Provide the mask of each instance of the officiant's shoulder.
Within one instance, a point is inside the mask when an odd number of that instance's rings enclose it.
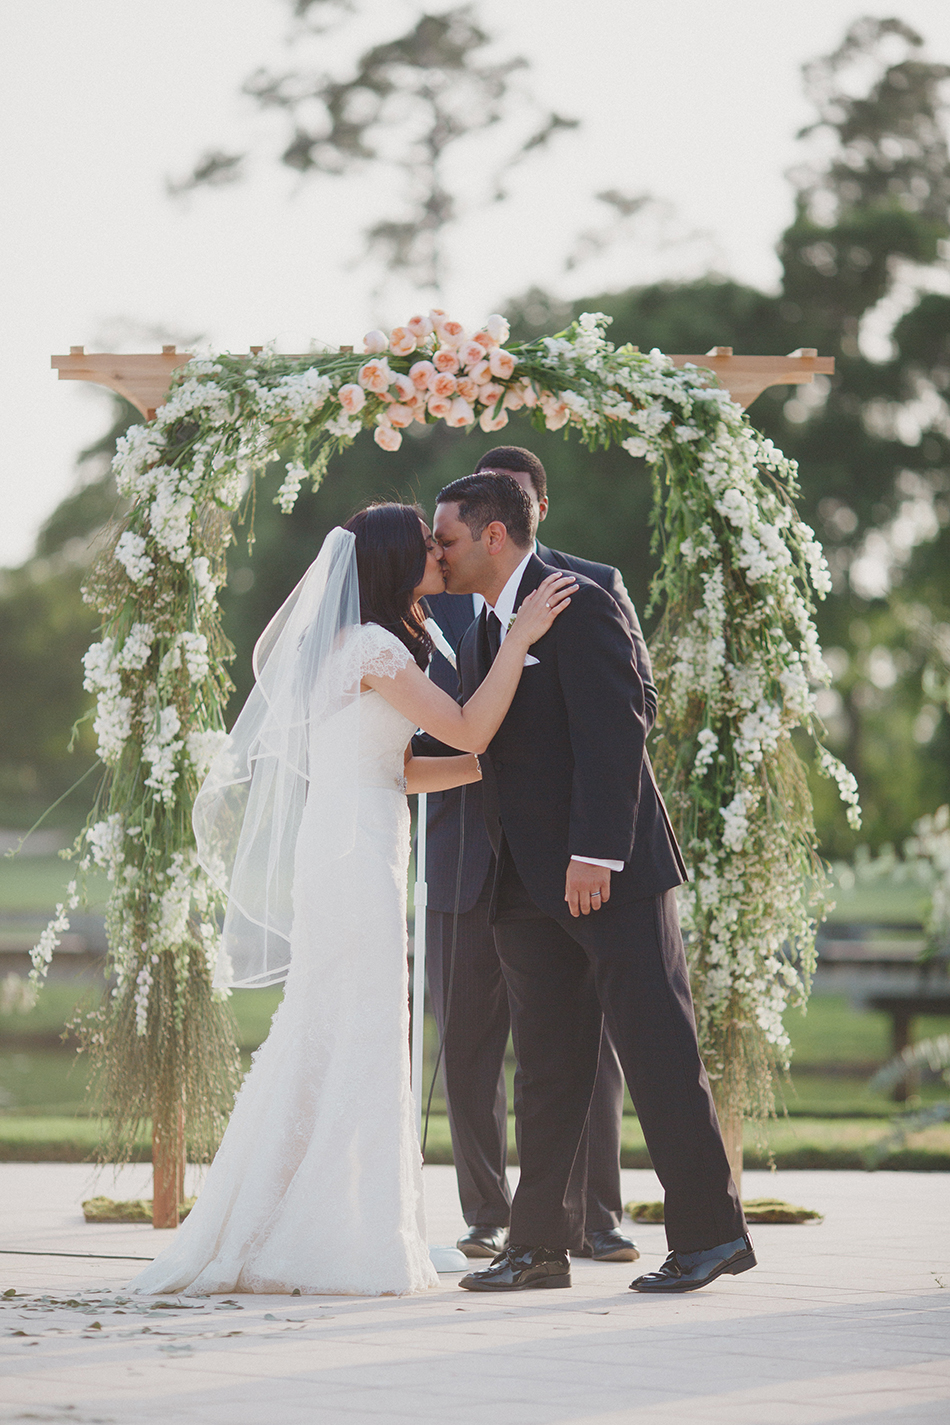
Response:
[[[572,569],[578,588],[572,593],[571,602],[558,617],[552,626],[551,632],[557,633],[560,626],[562,632],[580,620],[596,616],[606,616],[613,623],[617,623],[626,631],[627,626],[621,614],[616,599],[600,583]]]

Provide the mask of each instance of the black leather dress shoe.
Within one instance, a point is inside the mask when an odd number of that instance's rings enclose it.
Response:
[[[507,1226],[481,1225],[474,1225],[457,1242],[457,1247],[467,1258],[485,1258],[492,1259],[504,1252],[508,1244],[509,1232]]]
[[[494,1260],[490,1268],[466,1275],[459,1282],[461,1288],[472,1291],[510,1291],[528,1289],[571,1288],[570,1263],[567,1250],[525,1246],[510,1246]]]
[[[634,1241],[616,1229],[595,1232],[590,1232],[585,1239],[584,1247],[577,1255],[599,1261],[632,1262],[638,1260],[640,1254]]]
[[[704,1251],[692,1252],[671,1252],[659,1270],[639,1277],[631,1283],[631,1289],[639,1292],[667,1293],[691,1291],[703,1287],[725,1273],[736,1275],[755,1267],[757,1263],[750,1236],[746,1236]]]

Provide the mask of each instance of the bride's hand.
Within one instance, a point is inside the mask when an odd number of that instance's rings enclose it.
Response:
[[[572,573],[548,575],[538,588],[525,598],[509,631],[508,637],[514,634],[523,638],[529,647],[547,632],[559,614],[567,607],[571,600],[570,596],[578,586]]]

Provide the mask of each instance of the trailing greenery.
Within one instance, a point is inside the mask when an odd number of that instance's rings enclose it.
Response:
[[[90,1054],[107,1132],[101,1152],[119,1162],[149,1112],[160,1139],[172,1140],[183,1112],[193,1155],[207,1156],[238,1083],[238,1058],[226,1005],[210,991],[220,899],[197,863],[190,826],[193,800],[209,763],[224,743],[224,706],[230,688],[217,594],[224,581],[232,518],[279,449],[290,453],[275,502],[289,514],[306,479],[319,486],[330,455],[369,427],[382,450],[396,451],[413,423],[500,431],[513,411],[526,409],[540,430],[575,430],[592,450],[616,444],[655,470],[655,521],[663,555],[653,594],[665,607],[657,646],[664,720],[660,746],[676,753],[661,769],[695,878],[684,895],[702,1043],[726,1113],[763,1117],[772,1106],[771,1065],[788,1059],[782,1012],[790,997],[807,996],[821,883],[806,781],[790,732],[798,727],[815,737],[813,687],[825,680],[811,606],[831,585],[820,548],[794,511],[795,468],[751,427],[745,414],[702,370],[606,341],[607,317],[588,313],[559,335],[508,347],[509,323],[496,314],[474,333],[435,309],[389,332],[370,332],[362,356],[348,351],[193,360],[180,370],[155,420],[122,436],[113,468],[128,511],[87,583],[86,596],[103,617],[102,637],[85,654],[86,688],[96,694],[95,730],[105,775],[101,796],[76,848],[81,872],[101,866],[112,884],[107,923],[114,988],[104,1004],[71,1025]],[[81,892],[74,881],[34,952],[34,977],[42,978]],[[855,781],[818,743],[818,762],[857,816]]]

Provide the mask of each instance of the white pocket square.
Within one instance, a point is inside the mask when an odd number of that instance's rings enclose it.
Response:
[[[526,654],[524,660],[523,666],[526,667],[539,664],[540,660],[531,654]]]

